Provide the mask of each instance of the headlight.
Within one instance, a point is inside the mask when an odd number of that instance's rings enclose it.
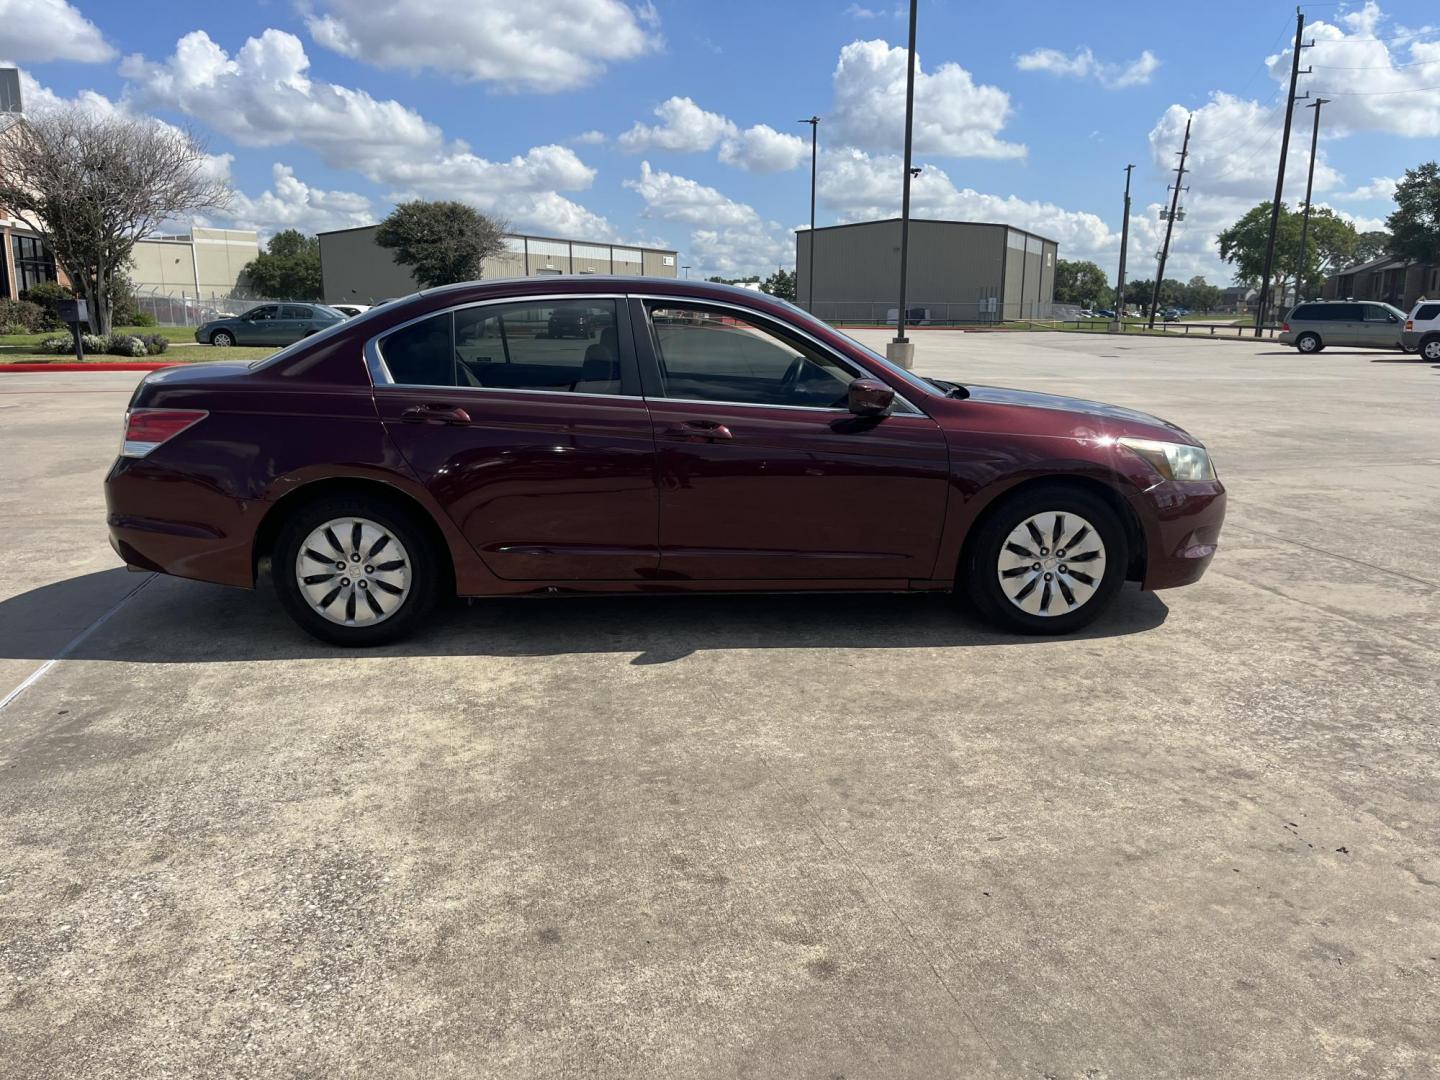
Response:
[[[1118,443],[1145,460],[1165,479],[1180,481],[1207,481],[1216,479],[1215,473],[1207,452],[1203,447],[1198,446],[1128,437],[1120,437]]]

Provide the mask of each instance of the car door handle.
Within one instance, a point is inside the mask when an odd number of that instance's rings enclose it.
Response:
[[[465,425],[471,422],[469,414],[462,408],[438,404],[432,405],[414,405],[402,411],[401,419],[407,422],[418,423],[460,425]]]
[[[667,436],[692,439],[731,440],[735,437],[727,426],[716,421],[697,420],[695,421],[683,421],[677,426],[665,429],[663,434]]]

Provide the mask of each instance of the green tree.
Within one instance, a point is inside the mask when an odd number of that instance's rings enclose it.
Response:
[[[1304,267],[1299,266],[1302,216],[1281,204],[1270,283],[1273,299],[1283,296],[1288,286],[1299,277],[1301,292],[1307,295],[1317,291],[1327,272],[1352,261],[1358,237],[1355,228],[1328,209],[1315,209],[1310,216]],[[1218,236],[1221,259],[1235,267],[1235,282],[1261,286],[1271,213],[1271,203],[1263,202],[1252,209]]]
[[[506,223],[459,202],[414,200],[399,204],[380,225],[376,234],[376,243],[393,251],[396,262],[410,267],[417,281],[426,288],[478,279],[482,276],[484,260],[503,251]]]
[[[306,235],[294,229],[286,229],[270,238],[266,251],[246,265],[242,274],[249,287],[262,296],[272,298],[316,301],[321,299],[323,287],[318,237]]]
[[[1407,171],[1397,186],[1395,194],[1396,210],[1387,218],[1387,226],[1391,234],[1390,252],[1411,262],[1422,263],[1440,263],[1440,163],[1432,161]]]
[[[794,273],[778,268],[775,273],[766,278],[761,284],[761,291],[787,301],[794,302],[796,298],[796,278]]]
[[[1061,259],[1056,261],[1054,295],[1055,302],[1088,306],[1106,306],[1114,294],[1107,283],[1107,275],[1096,263],[1088,261],[1072,261]]]
[[[731,278],[720,276],[711,276],[706,279],[708,282],[733,285],[756,283],[760,283],[761,279],[757,274],[745,277]]]
[[[1370,261],[1386,254],[1390,247],[1391,237],[1389,233],[1383,230],[1376,230],[1363,232],[1358,234],[1355,247],[1351,257],[1354,265]]]
[[[1190,279],[1179,292],[1179,301],[1185,308],[1194,311],[1210,312],[1221,303],[1222,289],[1208,283],[1203,276],[1195,276]]]

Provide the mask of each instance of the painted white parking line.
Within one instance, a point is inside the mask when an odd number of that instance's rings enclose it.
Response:
[[[25,679],[0,700],[0,712],[6,708],[30,687],[38,682],[59,662],[67,657],[123,607],[126,603],[158,576],[152,573],[146,576],[109,609],[91,623],[68,643],[52,658],[43,663]]]

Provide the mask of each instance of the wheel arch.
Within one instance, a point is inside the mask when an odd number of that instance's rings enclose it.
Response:
[[[270,557],[276,540],[286,519],[297,510],[326,498],[344,496],[378,499],[410,514],[425,533],[440,561],[443,587],[455,592],[455,574],[454,555],[445,535],[428,509],[418,500],[397,486],[375,478],[346,476],[315,479],[290,490],[269,506],[256,531],[252,549],[252,576],[257,578],[261,561]]]
[[[1084,490],[1102,499],[1115,512],[1125,531],[1128,553],[1126,580],[1141,581],[1145,574],[1148,549],[1143,525],[1130,502],[1116,487],[1092,476],[1077,474],[1056,473],[1030,477],[995,494],[978,512],[968,526],[954,576],[958,586],[973,549],[974,544],[985,523],[1013,499],[1037,488],[1063,486]]]

